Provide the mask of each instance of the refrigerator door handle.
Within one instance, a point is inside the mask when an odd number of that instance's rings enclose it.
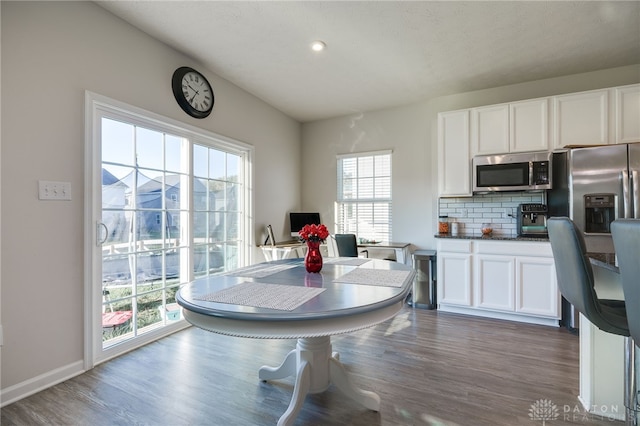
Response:
[[[630,173],[632,173],[632,178],[631,183],[632,187],[633,207],[633,218],[638,219],[640,218],[640,193],[639,188],[640,190],[639,174],[638,170],[634,170]]]
[[[623,199],[624,207],[623,218],[630,218],[631,216],[630,207],[631,209],[630,200],[629,179],[629,175],[627,170],[622,170],[622,179]]]

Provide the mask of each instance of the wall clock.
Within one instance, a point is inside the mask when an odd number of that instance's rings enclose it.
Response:
[[[173,72],[172,83],[172,89],[176,100],[180,107],[188,114],[196,118],[205,118],[211,113],[214,103],[214,95],[212,87],[206,78],[199,72],[189,67],[180,67]]]

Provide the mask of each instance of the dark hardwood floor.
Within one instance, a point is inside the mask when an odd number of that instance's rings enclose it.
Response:
[[[381,398],[381,412],[372,412],[342,394],[332,386],[327,392],[308,396],[295,425],[488,425],[543,425],[542,419],[529,417],[537,401],[544,400],[557,408],[558,418],[546,417],[546,426],[585,424],[592,425],[622,425],[622,423],[584,413],[578,401],[578,337],[564,329],[530,325],[406,308],[396,318],[373,328],[333,338],[333,350],[338,351],[355,384],[378,393]],[[221,336],[192,327],[98,366],[89,372],[3,408],[1,418],[2,426],[20,425],[275,425],[290,402],[293,379],[263,383],[257,378],[257,370],[263,364],[276,366],[295,345],[293,340],[255,340]]]

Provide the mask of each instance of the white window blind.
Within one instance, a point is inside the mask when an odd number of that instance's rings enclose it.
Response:
[[[338,156],[337,173],[337,199],[336,224],[338,233],[354,233],[360,238],[379,241],[389,241],[391,237],[392,209],[391,181],[392,177],[391,158],[391,151],[375,152]]]

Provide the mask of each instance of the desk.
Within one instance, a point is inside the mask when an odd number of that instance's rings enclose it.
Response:
[[[338,389],[369,409],[377,411],[381,401],[377,394],[355,387],[350,380],[338,354],[332,351],[331,336],[371,327],[395,316],[402,308],[413,283],[414,270],[406,265],[375,259],[347,258],[327,258],[320,274],[306,273],[302,259],[290,259],[262,263],[223,275],[201,278],[182,287],[176,295],[177,303],[182,306],[185,319],[196,326],[212,332],[239,337],[271,339],[297,339],[296,348],[289,353],[278,367],[263,366],[259,370],[259,378],[265,381],[295,376],[295,384],[290,405],[278,422],[279,426],[292,425],[307,394],[324,392],[332,382]],[[312,292],[316,295],[300,305],[289,310],[250,306],[246,304],[221,303],[213,300],[223,291],[228,293],[247,285],[269,289],[264,298],[280,300],[288,293]],[[274,297],[276,290],[285,292]]]
[[[266,261],[270,261],[294,258],[301,258],[305,256],[306,252],[306,245],[300,242],[292,241],[294,242],[281,243],[274,245],[263,245],[259,246],[262,251]]]
[[[358,246],[359,248],[374,249],[390,249],[394,250],[397,262],[399,263],[406,264],[409,259],[411,254],[409,248],[411,243],[387,242],[381,242],[379,243],[359,243]]]

